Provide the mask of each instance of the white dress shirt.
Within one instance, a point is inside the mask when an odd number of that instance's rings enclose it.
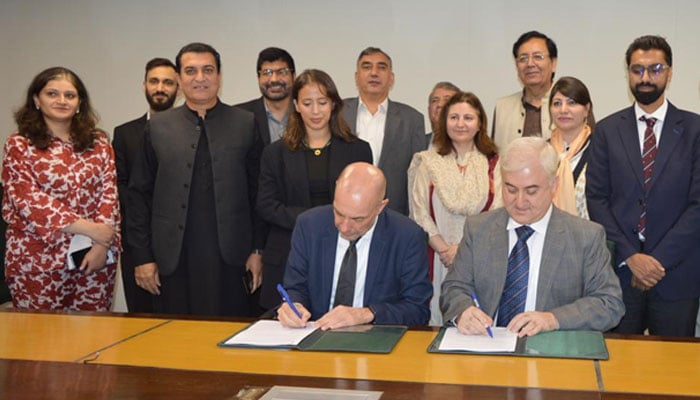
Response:
[[[385,98],[383,102],[379,105],[377,112],[373,115],[362,101],[362,99],[358,97],[358,106],[356,124],[356,128],[357,136],[369,143],[372,151],[374,165],[378,166],[383,144],[384,134],[388,104],[388,98]]]
[[[364,293],[370,247],[377,220],[375,219],[374,223],[370,229],[356,242],[357,260],[357,265],[355,286],[353,302],[353,307],[364,307]],[[346,251],[350,245],[349,241],[341,237],[340,233],[338,233],[335,262],[334,265],[333,282],[328,310],[330,311],[333,307],[342,261]]]
[[[549,209],[541,219],[529,225],[534,231],[527,242],[529,257],[529,269],[527,295],[524,311],[534,311],[536,306],[538,282],[544,243],[545,242],[546,232],[551,217],[552,209],[551,204]],[[509,255],[517,241],[517,234],[514,230],[522,225],[509,218],[507,227],[509,238],[509,245],[508,253]]]
[[[668,107],[668,100],[664,98],[662,105],[656,110],[652,114],[648,114],[640,108],[636,101],[634,106],[635,116],[637,121],[638,135],[640,147],[639,146],[640,154],[643,154],[643,147],[645,132],[647,127],[646,122],[639,120],[643,115],[647,118],[656,118],[657,120],[653,128],[657,148],[658,148],[664,121]]]

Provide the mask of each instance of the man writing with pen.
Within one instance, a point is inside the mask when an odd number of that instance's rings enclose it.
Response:
[[[285,300],[278,310],[278,319],[284,327],[304,327],[309,320],[315,320],[318,327],[324,330],[371,323],[381,324],[421,325],[427,323],[429,318],[429,302],[432,295],[432,287],[428,275],[427,243],[423,230],[407,217],[386,208],[389,199],[385,199],[386,181],[380,169],[368,163],[352,163],[344,169],[337,182],[332,205],[319,207],[307,211],[298,217],[292,236],[291,247],[283,282],[296,311]]]
[[[624,313],[621,289],[610,263],[610,255],[606,245],[604,229],[599,225],[564,212],[552,204],[558,183],[556,175],[559,159],[554,149],[542,138],[529,137],[516,139],[501,154],[502,191],[504,208],[467,218],[461,243],[453,266],[443,282],[440,304],[444,320],[455,324],[460,332],[467,334],[487,334],[487,328],[493,325],[506,327],[521,337],[559,329],[566,330],[591,330],[606,331],[616,326]]]

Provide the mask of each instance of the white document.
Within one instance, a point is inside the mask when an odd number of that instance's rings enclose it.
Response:
[[[299,344],[302,340],[316,330],[316,328],[313,322],[309,322],[305,328],[289,328],[282,326],[279,321],[271,320],[259,320],[251,325],[247,328],[225,341],[223,345],[232,345],[258,347],[272,347],[295,346]]]
[[[443,338],[439,346],[439,350],[446,351],[461,351],[484,352],[515,352],[518,337],[516,333],[508,331],[505,327],[490,327],[494,336],[493,338],[487,335],[466,335],[459,332],[456,327],[450,327],[445,330]]]
[[[75,264],[71,255],[76,252],[82,250],[91,248],[93,244],[91,239],[87,236],[79,234],[76,234],[72,237],[67,256],[67,265],[69,270],[74,270],[80,266]],[[112,251],[108,249],[107,254],[106,264],[112,264],[117,262]]]

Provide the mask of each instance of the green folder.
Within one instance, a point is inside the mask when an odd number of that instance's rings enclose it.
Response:
[[[319,329],[300,342],[297,348],[304,351],[334,351],[355,352],[378,353],[390,353],[408,328],[405,326],[367,325],[323,331]]]
[[[435,353],[467,353],[471,354],[529,356],[539,357],[585,359],[608,360],[609,354],[602,333],[597,331],[556,331],[546,332],[530,337],[519,338],[514,352],[478,352],[454,350],[445,351],[438,349],[445,331],[443,327],[428,347],[428,352]]]
[[[217,346],[224,347],[263,348],[274,349],[295,349],[303,351],[322,351],[376,353],[390,353],[406,331],[407,326],[379,325],[362,325],[325,331],[319,329],[315,330],[303,339],[295,346],[257,346],[253,344],[231,344],[226,341],[248,328],[247,327],[226,339],[219,342]]]

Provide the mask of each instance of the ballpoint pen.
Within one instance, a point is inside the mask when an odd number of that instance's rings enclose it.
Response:
[[[281,284],[277,284],[277,289],[280,294],[284,300],[290,307],[295,314],[301,319],[302,318],[302,314],[300,312],[295,306],[288,294],[284,288]]]
[[[481,307],[475,293],[473,293],[472,292],[471,297],[475,306],[480,310],[481,310]],[[490,326],[486,326],[486,328],[488,335],[492,338],[494,337]]]

